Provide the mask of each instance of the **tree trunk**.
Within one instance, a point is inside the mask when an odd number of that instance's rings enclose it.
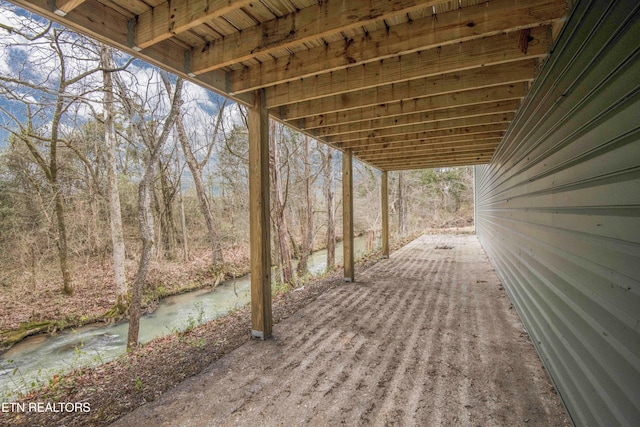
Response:
[[[405,172],[401,170],[398,174],[398,211],[399,215],[398,220],[398,233],[402,236],[406,235],[407,229],[407,212],[406,199],[405,176]]]
[[[272,194],[271,196],[273,208],[273,214],[275,218],[274,225],[276,232],[276,244],[279,252],[280,264],[280,268],[282,272],[282,279],[284,283],[291,283],[293,276],[293,272],[289,240],[290,236],[285,218],[285,208],[282,195],[280,167],[280,158],[278,146],[276,139],[276,124],[271,122],[270,155],[271,190]]]
[[[56,104],[56,108],[51,125],[51,137],[49,147],[49,165],[39,153],[28,135],[22,138],[35,159],[38,165],[44,173],[50,186],[54,199],[54,206],[56,217],[56,225],[58,238],[56,242],[63,284],[62,292],[67,295],[73,295],[72,281],[68,259],[68,244],[65,219],[65,208],[62,191],[58,177],[57,148],[58,138],[58,128],[62,107],[62,100],[59,98]]]
[[[191,147],[189,143],[187,133],[181,116],[179,115],[176,120],[176,127],[179,140],[188,166],[193,177],[199,203],[200,209],[205,219],[207,229],[212,252],[212,261],[213,265],[222,265],[224,261],[222,252],[218,237],[215,228],[213,216],[211,212],[210,203],[205,187],[202,176],[202,169],[198,163],[194,155]]]
[[[142,290],[149,268],[150,261],[153,249],[155,235],[154,228],[153,215],[151,210],[150,195],[149,187],[153,172],[155,162],[147,165],[145,174],[139,186],[138,197],[138,218],[142,244],[141,256],[131,297],[131,303],[129,309],[129,325],[127,343],[127,349],[138,346],[139,325],[141,314],[141,308]]]
[[[55,194],[55,206],[58,235],[58,249],[59,259],[63,281],[63,293],[67,295],[72,295],[74,290],[72,285],[72,281],[68,259],[68,244],[64,209],[64,203],[61,188],[56,178],[52,183],[52,188]],[[52,168],[52,176],[56,176],[55,170],[57,173],[55,165]]]
[[[65,219],[65,209],[61,186],[58,177],[57,148],[59,127],[63,106],[63,98],[61,94],[57,99],[51,127],[50,155],[49,164],[49,175],[51,187],[54,195],[58,237],[58,249],[59,259],[63,281],[63,293],[67,295],[72,295],[74,290],[73,288],[71,275],[68,258],[69,251]],[[64,92],[64,68],[61,72],[61,77],[60,92]]]
[[[160,236],[161,243],[165,233],[163,230],[164,220],[161,207],[160,206],[159,198],[155,187],[155,183],[151,182],[149,192],[153,208],[152,211],[155,211],[155,218],[159,218],[161,221],[154,221],[154,232],[156,236]],[[154,245],[154,250],[155,260],[158,260],[164,257],[164,247],[162,243],[158,245]]]
[[[160,175],[160,183],[161,199],[157,198],[159,205],[159,211],[161,223],[161,228],[162,244],[165,256],[170,259],[175,259],[175,251],[177,244],[177,230],[173,210],[173,199],[175,194],[175,190],[171,185],[167,175],[169,172],[169,165],[165,165],[161,160],[158,164]]]
[[[327,215],[327,231],[326,235],[327,257],[327,270],[335,269],[335,226],[334,203],[333,180],[333,149],[327,145],[327,151],[325,159],[324,172],[324,191],[326,203]]]
[[[116,292],[116,299],[115,308],[119,314],[125,314],[128,304],[128,299],[125,266],[125,247],[122,222],[121,209],[117,177],[116,160],[116,137],[114,121],[114,107],[113,84],[111,73],[107,70],[111,67],[112,49],[105,45],[101,45],[101,65],[103,69],[104,99],[104,137],[106,149],[107,188],[112,246],[113,246],[113,258],[114,280]]]
[[[375,231],[373,230],[367,230],[366,233],[366,251],[368,252],[373,250],[374,248],[375,235]]]
[[[183,81],[179,78],[176,83],[176,87],[174,92],[170,111],[165,121],[161,134],[156,140],[151,130],[144,128],[144,124],[140,122],[135,122],[137,131],[149,149],[149,157],[145,163],[144,174],[139,185],[138,198],[138,219],[142,245],[142,250],[134,285],[131,294],[131,302],[129,306],[129,325],[127,341],[127,349],[137,347],[141,309],[142,291],[147,274],[155,240],[154,223],[151,208],[151,188],[155,166],[164,144],[168,138],[171,128],[174,124],[181,104],[180,95]],[[171,94],[168,88],[166,93]]]
[[[186,223],[185,211],[184,206],[184,200],[182,194],[182,189],[181,178],[178,182],[178,200],[180,208],[181,229],[182,233],[182,237],[183,261],[189,261],[188,238]]]
[[[303,210],[304,214],[301,220],[302,242],[300,252],[299,262],[297,266],[297,273],[298,277],[302,277],[308,273],[308,259],[311,253],[313,244],[313,209],[312,190],[311,185],[312,183],[310,157],[310,142],[309,137],[305,135],[303,141],[304,184],[305,200],[305,205]]]

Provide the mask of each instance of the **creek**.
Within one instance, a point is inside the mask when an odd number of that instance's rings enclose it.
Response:
[[[128,322],[125,321],[111,325],[99,324],[88,325],[78,329],[62,331],[54,335],[43,334],[27,338],[0,355],[0,402],[8,402],[15,399],[19,392],[24,392],[46,381],[54,375],[82,367],[98,365],[112,360],[125,353]],[[201,289],[163,299],[155,311],[141,318],[139,337],[140,342],[144,343],[156,338],[189,328],[225,315],[236,308],[246,305],[250,300],[250,275],[222,283],[214,289]],[[315,251],[309,258],[308,265],[311,275],[322,274],[326,268],[326,250]],[[356,258],[366,251],[366,236],[356,237],[354,243]],[[343,256],[343,244],[336,244],[336,262],[341,263]]]

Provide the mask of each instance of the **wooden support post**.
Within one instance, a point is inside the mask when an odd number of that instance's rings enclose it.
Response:
[[[252,332],[252,336],[263,339],[271,336],[272,330],[270,242],[269,144],[268,112],[263,91],[258,89],[255,94],[254,104],[249,110],[248,122],[249,136],[249,181],[250,203],[250,248],[251,282]]]
[[[349,148],[344,151],[342,157],[342,171],[343,193],[343,231],[344,265],[344,282],[355,282],[354,263],[354,248],[353,225],[353,205],[352,150]]]
[[[381,235],[382,243],[382,258],[389,258],[389,219],[388,212],[389,214],[388,205],[388,175],[387,171],[383,171],[381,178],[381,202],[382,224],[382,231]]]

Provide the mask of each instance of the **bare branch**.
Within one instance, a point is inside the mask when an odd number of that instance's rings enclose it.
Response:
[[[32,42],[46,35],[49,31],[51,29],[52,23],[51,21],[48,21],[47,25],[44,30],[39,33],[33,35],[29,35],[26,33],[13,27],[0,23],[0,28],[6,30],[10,34],[15,34],[19,35],[29,41]]]

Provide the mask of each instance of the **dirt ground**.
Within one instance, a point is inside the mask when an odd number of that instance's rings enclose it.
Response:
[[[491,426],[571,426],[564,409],[507,295],[475,236],[471,235],[425,235],[360,273],[355,282],[331,288],[275,326],[273,338],[265,341],[250,341],[216,361],[203,371],[117,421],[114,426],[204,426],[375,425],[426,426],[456,425]]]

